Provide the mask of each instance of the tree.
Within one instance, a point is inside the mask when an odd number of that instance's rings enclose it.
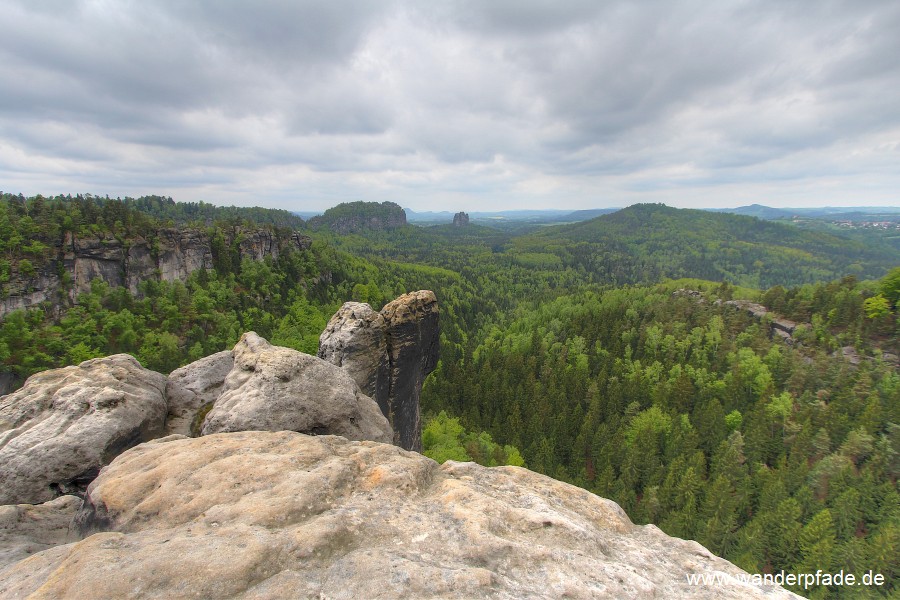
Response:
[[[900,308],[900,283],[900,267],[896,267],[889,272],[881,281],[880,288],[881,295],[886,298],[891,305],[896,308]]]
[[[835,545],[835,532],[830,510],[826,508],[817,513],[802,529],[799,534],[800,560],[796,567],[796,572],[815,572],[820,569],[826,572],[830,572],[833,562],[833,553]]]
[[[878,294],[878,295],[868,298],[863,302],[863,306],[868,319],[874,320],[883,318],[890,314],[891,306],[891,302],[882,294]]]

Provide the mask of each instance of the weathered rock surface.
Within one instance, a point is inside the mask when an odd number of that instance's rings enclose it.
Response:
[[[125,286],[134,294],[139,294],[139,283],[146,280],[176,281],[185,279],[196,270],[213,268],[212,241],[202,230],[183,228],[164,228],[154,232],[154,240],[137,237],[123,241],[111,236],[82,238],[69,233],[54,250],[54,257],[28,277],[15,271],[7,285],[7,295],[0,299],[0,317],[16,309],[29,308],[45,301],[58,306],[61,298],[71,304],[79,293],[89,291],[92,279],[100,279],[112,286]],[[295,232],[288,238],[282,239],[268,229],[248,230],[234,229],[225,232],[226,247],[236,240],[240,257],[259,260],[269,256],[276,259],[288,248],[300,251],[308,249],[311,244],[310,238]],[[71,286],[64,286],[62,273],[66,273],[72,282]]]
[[[453,220],[453,225],[460,227],[468,225],[470,223],[470,219],[468,214],[464,212],[459,212],[454,215]]]
[[[391,427],[373,400],[364,394],[345,371],[321,359],[287,348],[274,346],[252,331],[244,334],[233,350],[234,364],[225,381],[222,393],[206,416],[201,429],[202,436],[214,433],[254,430],[286,430],[320,435],[325,434],[339,435],[354,440],[372,440],[390,442],[392,438]]]
[[[80,494],[101,468],[124,450],[162,434],[166,413],[165,376],[143,368],[131,355],[120,354],[86,361],[77,366],[50,370],[31,376],[21,389],[0,399],[0,504],[40,503],[65,494]]]
[[[5,395],[13,391],[14,387],[16,387],[16,378],[14,374],[10,372],[0,371],[0,396]]]
[[[405,449],[421,451],[421,426],[419,401],[424,378],[435,368],[439,355],[439,311],[435,294],[430,291],[418,291],[403,295],[385,306],[378,314],[368,304],[347,302],[330,320],[320,339],[318,356],[345,369],[365,393],[375,398],[381,411],[389,420],[395,433],[395,443]]]
[[[74,518],[83,501],[76,496],[62,496],[54,500],[40,505],[23,504],[0,506],[0,569],[8,565],[19,561],[37,552],[79,540],[73,525]]]
[[[143,444],[119,456],[92,485],[77,523],[88,538],[41,552],[0,571],[0,598],[33,598],[347,598],[729,598],[794,597],[781,589],[762,589],[737,582],[740,570],[694,543],[668,537],[654,526],[635,527],[616,504],[570,485],[515,467],[484,468],[471,463],[436,464],[428,458],[388,445],[326,436],[312,437],[291,432],[243,432]],[[689,586],[686,575],[721,573],[728,583],[714,587]]]
[[[174,371],[169,375],[166,386],[166,396],[168,403],[168,411],[165,429],[165,434],[198,435],[201,423],[196,420],[204,410],[209,408],[220,396],[224,388],[225,379],[234,366],[232,351],[222,351],[189,364]]]
[[[390,389],[389,375],[390,367],[388,359],[387,342],[384,317],[365,303],[347,302],[332,317],[320,337],[318,357],[344,369],[354,380],[365,394],[375,399],[386,417],[390,414],[388,400]]]
[[[439,356],[439,312],[436,297],[432,291],[418,291],[403,295],[383,307],[381,313],[385,320],[390,368],[390,389],[388,401],[390,413],[389,420],[397,433],[398,445],[406,449],[421,451],[420,393],[425,378],[436,367]]]

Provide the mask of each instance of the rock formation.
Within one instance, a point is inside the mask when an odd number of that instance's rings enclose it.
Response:
[[[79,540],[74,524],[75,515],[82,506],[82,500],[76,496],[66,495],[39,505],[25,504],[0,506],[0,571],[6,566],[24,559],[37,552]]]
[[[0,504],[43,502],[65,494],[80,494],[105,464],[126,449],[159,436],[163,430],[167,409],[164,393],[167,377],[144,368],[130,355],[121,354],[87,361],[77,366],[51,370],[33,375],[18,392],[0,398]]]
[[[453,220],[453,225],[460,227],[468,225],[470,221],[468,213],[463,212],[459,212],[454,215]]]
[[[388,400],[390,389],[390,367],[388,356],[384,316],[372,309],[369,304],[356,302],[346,302],[332,317],[320,337],[318,356],[347,371],[364,393],[375,399],[385,416],[391,415]]]
[[[0,571],[0,598],[333,598],[653,598],[794,598],[780,588],[761,588],[737,581],[743,572],[694,543],[671,538],[653,526],[634,526],[616,504],[570,485],[515,467],[486,468],[470,463],[437,464],[426,457],[388,445],[282,431],[220,434],[190,439],[176,436],[140,445],[119,456],[92,485],[76,523],[85,539],[41,551]],[[727,582],[716,586],[689,585],[688,574],[719,574]]]
[[[439,355],[439,312],[436,297],[432,291],[419,291],[403,295],[386,305],[380,313],[375,313],[367,304],[347,303],[332,317],[320,339],[318,356],[346,369],[363,391],[375,399],[395,432],[395,443],[405,449],[421,451],[421,429],[419,399],[424,378],[435,368]]]
[[[243,334],[233,351],[234,365],[225,380],[221,395],[217,398],[203,421],[200,434],[254,430],[286,430],[321,435],[328,434],[339,435],[354,440],[372,440],[390,442],[393,436],[388,422],[372,399],[362,393],[349,374],[329,362],[288,348],[274,346],[253,332]]]
[[[432,291],[418,291],[403,295],[384,306],[381,312],[385,320],[388,355],[390,370],[388,405],[390,412],[389,420],[397,433],[398,445],[406,449],[421,451],[420,395],[424,378],[436,368],[439,355],[439,312],[436,297]]]
[[[134,295],[139,293],[138,283],[147,279],[167,281],[183,280],[194,271],[213,268],[212,241],[204,231],[193,229],[164,228],[155,232],[152,240],[138,237],[124,241],[113,237],[77,237],[69,232],[54,250],[54,258],[45,263],[32,277],[15,273],[7,285],[7,294],[0,299],[0,317],[14,310],[32,307],[47,301],[58,304],[61,297],[72,303],[78,294],[89,290],[92,279],[100,279],[112,286],[126,286]],[[270,229],[246,230],[226,230],[225,246],[229,246],[236,241],[240,258],[259,260],[267,256],[277,257],[287,248],[301,251],[310,248],[311,238],[295,232],[287,239],[279,239]],[[71,280],[71,284],[64,284],[65,279]]]
[[[199,430],[202,423],[198,421],[221,395],[227,375],[231,372],[234,364],[232,351],[223,351],[204,358],[177,369],[169,375],[166,386],[166,396],[168,404],[168,412],[166,421],[165,434],[179,434],[189,436],[199,435]]]

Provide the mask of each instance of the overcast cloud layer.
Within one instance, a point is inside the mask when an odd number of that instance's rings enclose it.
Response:
[[[406,2],[193,1],[0,1],[0,190],[27,194],[170,195],[180,200],[312,210],[351,200],[394,201],[417,210],[487,210],[511,208],[590,208],[656,201],[678,206],[735,206],[757,202],[775,206],[900,205],[900,3],[895,0],[718,2],[479,1]]]

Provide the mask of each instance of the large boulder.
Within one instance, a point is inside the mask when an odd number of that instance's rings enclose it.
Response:
[[[198,435],[203,416],[219,397],[223,390],[226,377],[232,370],[234,363],[232,351],[223,351],[206,357],[175,370],[168,377],[166,388],[166,395],[168,403],[168,412],[165,430],[165,434]]]
[[[287,348],[274,346],[252,331],[244,334],[233,350],[234,364],[225,381],[222,393],[207,414],[201,429],[201,434],[254,430],[280,431],[284,430],[321,435],[326,434],[339,435],[354,440],[392,441],[392,432],[389,424],[373,400],[364,394],[345,371],[321,359]]]
[[[130,355],[121,354],[86,361],[76,366],[50,370],[31,376],[21,389],[0,399],[0,504],[39,503],[67,494],[80,495],[102,467],[126,449],[160,435],[163,431],[167,408],[164,394],[166,379],[164,375],[145,369]]]
[[[441,466],[426,457],[385,444],[349,441],[335,436],[312,437],[286,431],[232,433],[143,444],[118,457],[91,486],[77,522],[87,539],[47,550],[0,571],[0,597],[67,598],[335,598],[683,598],[738,598],[793,597],[779,588],[766,589],[737,581],[743,572],[697,544],[668,537],[654,526],[634,526],[617,505],[579,488],[515,467],[486,468],[470,463],[449,462]],[[689,585],[688,574],[720,575],[725,582],[716,586]]]
[[[366,303],[346,302],[330,320],[320,339],[318,356],[345,369],[365,392],[374,398],[394,429],[394,443],[405,449],[421,451],[420,393],[424,379],[435,367],[439,356],[439,312],[437,300],[433,292],[424,290],[405,294],[384,306],[380,313],[376,312]]]

